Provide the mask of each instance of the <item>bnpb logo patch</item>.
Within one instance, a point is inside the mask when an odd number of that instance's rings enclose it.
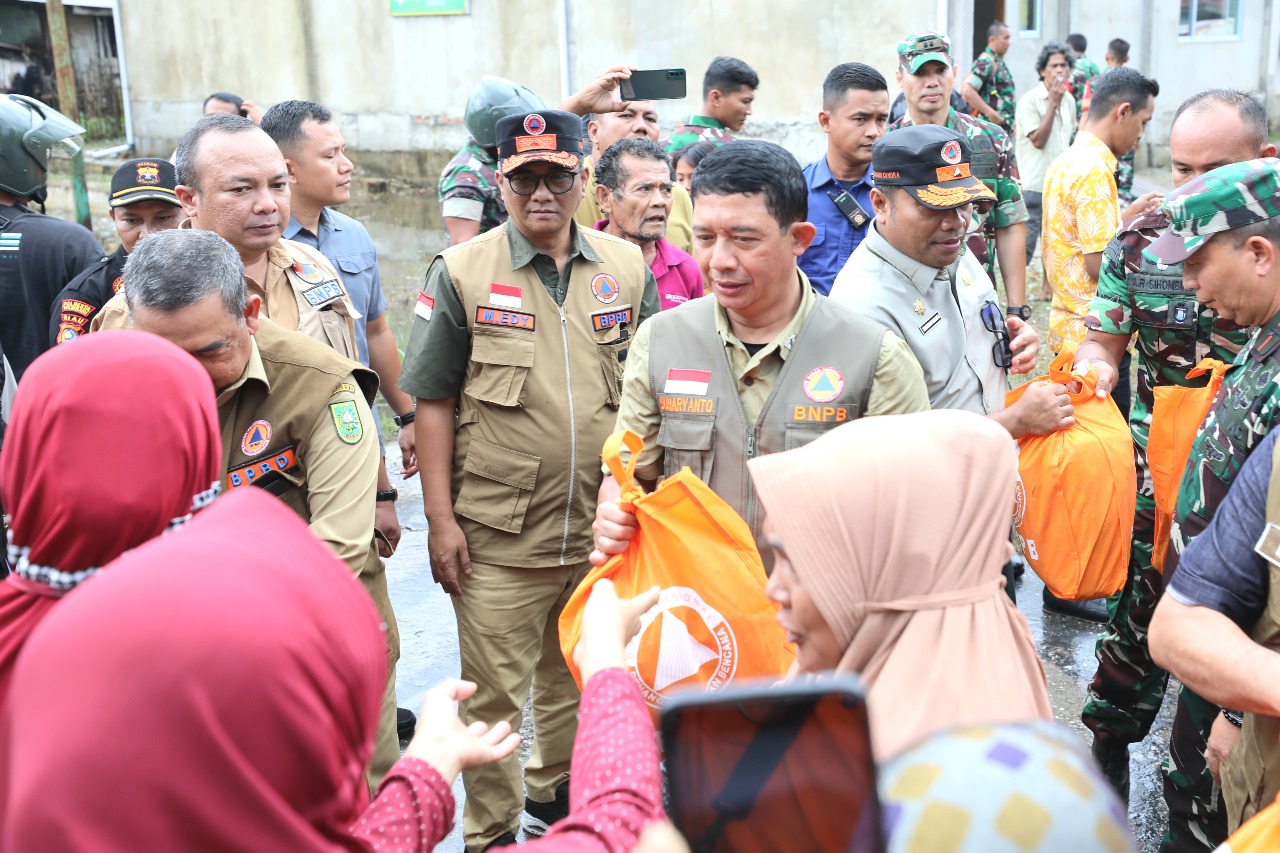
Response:
[[[272,428],[267,420],[257,420],[251,424],[242,438],[241,447],[243,453],[247,456],[256,456],[265,450],[271,440]]]
[[[962,151],[959,142],[955,140],[947,141],[943,146],[940,153],[943,160],[950,165],[954,165],[960,163],[962,156]]]
[[[738,643],[731,627],[722,614],[706,603],[696,591],[687,587],[669,587],[661,591],[658,603],[641,617],[639,632],[626,647],[626,661],[638,683],[647,704],[653,708],[659,707],[667,691],[697,676],[708,693],[719,690],[733,679],[738,663]]]
[[[529,115],[524,119],[523,126],[524,130],[529,134],[534,135],[538,135],[544,132],[546,128],[546,124],[545,119],[540,115],[535,113]]]
[[[810,371],[804,378],[802,388],[807,397],[817,403],[827,403],[837,398],[843,390],[844,382],[842,374],[833,367],[819,367]]]
[[[611,304],[618,298],[620,291],[616,279],[608,273],[600,273],[593,277],[591,284],[591,290],[596,299],[605,304]]]

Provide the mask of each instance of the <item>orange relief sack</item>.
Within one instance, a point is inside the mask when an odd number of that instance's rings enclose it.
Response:
[[[638,435],[628,431],[613,434],[606,442],[601,456],[621,487],[621,505],[634,511],[639,529],[626,551],[587,574],[566,605],[559,620],[560,647],[579,688],[583,685],[572,654],[580,636],[584,606],[594,583],[603,577],[613,580],[619,597],[632,597],[656,586],[662,587],[659,603],[642,617],[640,632],[627,647],[625,660],[651,709],[656,709],[670,691],[701,686],[708,692],[722,689],[736,679],[783,676],[794,660],[794,652],[776,619],[777,607],[765,596],[765,570],[748,526],[736,512],[686,467],[647,495],[634,481],[635,459],[644,446]],[[619,453],[624,442],[631,454],[625,469]]]
[[[1066,384],[1071,392],[1075,423],[1066,429],[1047,435],[1019,438],[1019,481],[1015,492],[1014,523],[1024,543],[1024,557],[1055,597],[1079,601],[1108,596],[1119,590],[1126,580],[1136,498],[1136,473],[1130,429],[1112,399],[1095,397],[1097,375],[1091,367],[1082,376],[1071,372],[1076,345],[1069,343],[1050,365],[1049,375],[1033,380]],[[1008,392],[1006,406],[1017,402],[1031,382]]]
[[[1228,366],[1219,360],[1205,358],[1186,375],[1191,379],[1210,373],[1208,384],[1204,387],[1162,386],[1154,389],[1154,401],[1147,454],[1156,507],[1152,559],[1152,566],[1163,573],[1179,486],[1196,434],[1207,415],[1222,383]]]

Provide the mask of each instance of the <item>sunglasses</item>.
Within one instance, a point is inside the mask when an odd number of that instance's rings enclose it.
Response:
[[[989,300],[984,303],[980,313],[985,328],[996,336],[997,340],[992,349],[993,359],[998,367],[1006,369],[1012,365],[1012,355],[1010,343],[1010,336],[1001,311],[997,304]]]
[[[529,196],[535,193],[539,184],[544,183],[549,192],[557,195],[566,193],[572,188],[579,173],[570,171],[554,171],[543,176],[527,173],[517,172],[506,176],[513,193],[523,196]]]

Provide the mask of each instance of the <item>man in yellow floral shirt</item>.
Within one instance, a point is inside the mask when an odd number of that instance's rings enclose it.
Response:
[[[1074,143],[1048,167],[1043,191],[1045,275],[1053,293],[1047,344],[1053,352],[1059,352],[1066,342],[1082,343],[1086,332],[1084,321],[1095,293],[1104,250],[1115,235],[1120,221],[1146,211],[1161,201],[1159,193],[1149,193],[1139,198],[1121,216],[1115,177],[1117,157],[1133,149],[1151,117],[1159,84],[1134,69],[1120,68],[1098,79],[1088,116]],[[1127,379],[1112,392],[1118,406],[1127,413],[1129,397],[1127,381],[1129,357],[1127,353],[1119,373]]]

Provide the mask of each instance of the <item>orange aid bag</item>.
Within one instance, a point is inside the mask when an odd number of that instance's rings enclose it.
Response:
[[[1035,379],[1068,385],[1074,409],[1075,424],[1052,434],[1019,438],[1019,480],[1015,489],[1014,524],[1024,543],[1024,558],[1056,597],[1080,601],[1109,596],[1119,590],[1126,580],[1136,499],[1136,470],[1129,427],[1112,399],[1095,397],[1097,377],[1091,366],[1083,375],[1071,372],[1076,346],[1068,343],[1050,365],[1049,375]],[[1007,393],[1006,407],[1018,401],[1031,382]]]
[[[1239,827],[1215,853],[1273,853],[1280,848],[1280,800],[1277,800]]]
[[[1155,529],[1153,543],[1152,566],[1163,573],[1179,487],[1196,434],[1207,416],[1229,366],[1219,360],[1206,358],[1187,374],[1190,379],[1210,373],[1208,384],[1203,387],[1163,386],[1154,389],[1154,403],[1148,440],[1147,457],[1155,498]]]
[[[634,481],[634,466],[644,443],[635,433],[618,431],[605,442],[602,458],[621,487],[621,506],[634,512],[639,528],[628,549],[590,572],[577,588],[559,616],[560,648],[580,689],[583,683],[572,654],[581,634],[583,608],[595,582],[604,577],[614,582],[619,598],[632,597],[656,586],[661,587],[660,601],[642,617],[640,632],[626,648],[626,662],[651,709],[656,710],[669,692],[700,686],[709,693],[721,689],[737,679],[784,676],[796,656],[776,618],[778,607],[765,596],[766,575],[750,529],[737,513],[686,467],[647,495]],[[624,469],[619,452],[624,442],[631,454]]]

